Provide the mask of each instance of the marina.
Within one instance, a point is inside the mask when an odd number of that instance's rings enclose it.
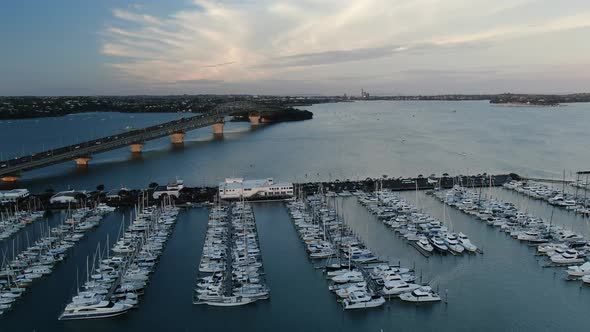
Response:
[[[306,248],[309,258],[313,261],[321,260],[318,267],[323,270],[330,283],[328,289],[336,295],[337,300],[341,302],[344,310],[361,309],[367,309],[382,306],[386,299],[391,299],[399,296],[403,301],[411,301],[410,297],[402,298],[400,294],[413,293],[419,289],[426,287],[415,283],[417,279],[411,269],[392,264],[379,258],[351,231],[334,209],[330,208],[326,200],[327,196],[315,195],[287,203],[289,212],[300,237]],[[432,291],[430,301],[440,301],[440,297]]]
[[[478,247],[471,242],[467,235],[461,232],[456,233],[453,228],[449,229],[445,222],[447,218],[446,211],[443,210],[443,222],[430,216],[409,203],[404,199],[393,193],[388,191],[378,190],[373,193],[355,192],[359,202],[380,220],[407,241],[422,254],[427,257],[435,253],[444,254],[461,255],[465,253],[475,254],[483,252]]]
[[[20,210],[12,211],[9,210],[4,212],[0,212],[0,241],[8,239],[21,230],[34,222],[43,218],[44,211],[40,211],[30,212]]]
[[[569,267],[566,271],[568,279],[581,278],[586,284],[586,269],[588,265],[585,265],[590,247],[589,243],[582,235],[555,224],[551,218],[548,222],[529,213],[517,209],[514,204],[500,201],[492,198],[482,198],[481,194],[467,188],[457,186],[451,190],[436,191],[432,194],[444,203],[473,216],[491,226],[526,244],[535,248],[536,255],[545,257],[542,267]]]
[[[55,266],[66,258],[69,251],[75,246],[77,242],[84,238],[86,232],[97,227],[105,214],[113,211],[115,209],[98,207],[93,209],[85,208],[69,212],[61,225],[51,228],[48,223],[41,226],[41,238],[28,246],[25,250],[17,253],[13,241],[12,246],[12,259],[10,259],[10,252],[3,252],[2,264],[0,266],[0,312],[4,313],[10,309],[21,296],[32,286],[35,281],[51,274]]]
[[[211,209],[205,241],[198,269],[199,273],[194,291],[193,304],[205,304],[211,306],[225,307],[245,305],[270,298],[270,291],[264,282],[264,274],[254,216],[251,206],[244,202],[236,202],[226,206],[220,205],[215,206]]]
[[[587,190],[578,190],[580,186],[574,186],[575,189],[575,193],[570,193],[565,190],[565,186],[561,189],[555,188],[542,183],[534,182],[529,182],[511,181],[503,184],[503,187],[517,192],[532,198],[542,200],[554,206],[568,210],[586,217],[590,217],[590,197],[587,197]]]
[[[108,318],[124,314],[139,304],[139,298],[143,293],[149,280],[149,275],[154,271],[159,258],[173,229],[178,211],[173,205],[162,202],[162,206],[156,207],[139,204],[135,212],[135,216],[125,232],[121,234],[114,246],[110,250],[108,244],[103,253],[99,244],[93,257],[91,269],[87,258],[86,273],[86,281],[73,297],[60,316],[58,320],[74,320]],[[126,223],[121,222],[121,231]]]
[[[588,323],[584,313],[590,302],[587,286],[580,280],[586,276],[584,263],[554,268],[548,257],[536,255],[535,247],[523,244],[457,210],[424,193],[440,184],[428,180],[441,179],[441,187],[450,188],[461,181],[476,192],[492,192],[494,197],[548,222],[554,209],[553,223],[588,238],[588,225],[582,215],[500,187],[502,178],[494,178],[492,190],[483,171],[498,175],[511,173],[540,178],[561,178],[561,169],[579,169],[589,161],[560,140],[547,142],[552,158],[536,153],[533,143],[543,138],[547,128],[537,126],[526,132],[509,130],[512,125],[530,123],[534,107],[511,112],[501,109],[490,111],[484,102],[410,103],[361,102],[312,106],[314,121],[251,130],[246,123],[226,123],[224,139],[212,139],[210,130],[187,132],[184,148],[171,148],[168,139],[151,141],[140,159],[130,159],[128,149],[111,151],[97,156],[87,170],[73,169],[71,165],[59,165],[26,173],[18,187],[30,189],[32,197],[48,197],[42,204],[48,213],[2,242],[10,258],[13,238],[17,251],[26,249],[26,232],[34,243],[40,228],[60,226],[68,206],[51,206],[47,189],[54,188],[54,192],[94,190],[101,183],[110,196],[112,191],[122,203],[68,252],[68,256],[9,309],[0,318],[0,329],[57,331],[67,329],[124,331],[145,329],[182,330],[188,325],[212,331],[238,330],[290,330],[349,331],[364,330],[470,331],[480,329],[536,331],[553,330],[582,331]],[[384,263],[369,264],[368,275],[376,265],[391,265],[414,270],[415,284],[429,287],[389,300],[377,308],[345,310],[340,297],[327,289],[333,281],[326,281],[325,266],[337,263],[349,263],[339,248],[332,258],[310,258],[283,202],[249,202],[254,213],[265,286],[270,290],[270,299],[226,310],[211,305],[192,305],[197,274],[212,206],[208,204],[220,181],[229,176],[250,179],[272,178],[303,187],[311,195],[320,186],[333,193],[325,198],[352,234]],[[85,282],[87,261],[91,271],[94,256],[114,257],[112,250],[120,236],[123,215],[128,225],[134,206],[151,183],[165,184],[176,177],[184,179],[185,186],[180,192],[182,211],[142,295],[138,295],[138,305],[121,315],[102,319],[57,320]],[[448,229],[465,234],[486,255],[431,255],[427,258],[407,242],[393,236],[393,229],[365,208],[353,194],[359,190],[371,195],[381,174],[389,174],[382,185],[417,210],[443,223]],[[61,118],[18,123],[33,139],[24,142],[25,148],[35,145],[34,135],[42,125],[53,131],[65,121],[67,134],[92,139],[83,129],[90,123],[104,123],[104,131],[120,132],[120,124],[130,121],[138,128],[158,124],[139,121],[170,121],[173,114],[150,114],[131,120],[127,114],[99,113]],[[545,112],[534,116],[555,123],[565,121],[574,133],[586,117],[577,104],[563,109],[569,117]],[[459,138],[442,115],[451,108],[466,125]],[[498,159],[501,147],[514,140],[523,142],[519,155]],[[441,302],[415,305],[432,291],[439,295]],[[510,133],[491,140],[481,134],[489,131]],[[315,140],[314,149],[304,148],[302,136]],[[368,139],[353,139],[350,133],[370,132]],[[21,148],[6,144],[4,151],[19,153]],[[323,227],[319,227],[318,239],[323,239]],[[576,188],[570,185],[566,193],[575,193]],[[117,193],[127,187],[130,195]],[[9,136],[11,128],[0,124]],[[160,204],[151,197],[148,205]],[[234,165],[246,165],[237,172]],[[562,139],[576,140],[569,134]],[[392,142],[386,146],[374,142]],[[561,183],[552,187],[562,189]]]
[[[0,332],[136,332],[140,331],[279,332],[576,332],[590,330],[590,286],[590,90],[589,60],[590,1],[485,0],[467,1],[352,0],[32,1],[6,0],[0,13],[3,26],[0,85]]]

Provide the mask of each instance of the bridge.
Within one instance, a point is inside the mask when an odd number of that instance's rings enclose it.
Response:
[[[0,180],[4,182],[14,182],[18,180],[22,172],[52,165],[72,160],[79,166],[87,166],[93,155],[103,152],[129,146],[132,153],[141,153],[144,143],[148,141],[169,135],[173,144],[183,144],[186,131],[212,126],[214,135],[218,136],[223,135],[224,118],[233,114],[248,112],[251,125],[255,126],[260,123],[261,111],[269,111],[268,107],[251,102],[241,101],[221,103],[208,113],[176,120],[149,127],[127,131],[122,133],[79,143],[12,159],[0,161]]]

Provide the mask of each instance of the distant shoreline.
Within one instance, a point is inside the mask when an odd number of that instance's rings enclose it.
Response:
[[[487,101],[491,104],[509,107],[533,107],[537,106],[554,107],[562,104],[582,102],[590,102],[590,93],[583,93],[563,95],[519,94],[479,94],[413,95],[373,96],[366,93],[362,96],[315,96],[311,97],[295,96],[224,95],[184,95],[162,96],[91,96],[65,97],[0,97],[0,120],[11,120],[56,117],[72,114],[95,112],[144,113],[206,113],[227,102],[244,101],[253,102],[267,108],[281,109],[306,106],[325,103],[364,101]]]
[[[567,105],[557,104],[543,104],[523,103],[489,103],[493,106],[504,107],[525,107],[523,108],[532,107],[562,107]]]

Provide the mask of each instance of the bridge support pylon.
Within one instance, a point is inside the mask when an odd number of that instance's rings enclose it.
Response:
[[[16,175],[5,175],[7,176],[2,176],[0,179],[2,182],[9,183],[13,183],[18,181],[20,177]]]
[[[84,167],[88,166],[89,162],[91,159],[91,157],[80,157],[73,160],[75,161],[77,166]]]
[[[252,113],[254,114],[249,114],[249,121],[252,126],[256,126],[260,124],[261,115],[260,114],[256,114]]]
[[[184,142],[184,138],[186,134],[183,132],[177,132],[179,133],[174,133],[170,135],[172,143],[175,144],[183,144]]]
[[[212,126],[213,130],[213,134],[216,136],[221,136],[223,135],[224,123],[225,122],[217,122],[219,123],[214,123]]]
[[[142,153],[143,143],[134,143],[130,145],[130,149],[132,153]]]

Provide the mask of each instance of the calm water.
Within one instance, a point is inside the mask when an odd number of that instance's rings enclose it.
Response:
[[[125,148],[94,156],[88,169],[76,169],[73,162],[25,173],[21,185],[36,190],[74,188],[92,189],[100,183],[112,188],[124,186],[145,187],[152,181],[165,182],[180,176],[190,185],[215,184],[227,176],[272,177],[295,181],[344,178],[356,179],[385,174],[393,176],[415,176],[419,174],[444,173],[516,172],[524,175],[561,178],[564,168],[569,177],[570,172],[590,167],[590,147],[584,143],[590,121],[590,104],[576,104],[555,108],[520,108],[494,107],[483,101],[471,102],[363,102],[315,105],[308,108],[315,113],[312,121],[278,124],[252,130],[248,123],[227,123],[224,139],[213,139],[210,127],[188,132],[184,148],[173,148],[168,138],[147,142],[141,159],[132,159],[129,149]],[[83,139],[108,135],[123,131],[127,126],[141,127],[181,117],[186,114],[135,114],[93,113],[55,118],[0,122],[0,152],[7,157],[34,152]]]
[[[425,258],[379,222],[351,197],[337,201],[346,220],[371,248],[391,261],[414,267],[424,282],[428,281],[448,298],[448,304],[418,306],[392,301],[381,308],[364,312],[344,312],[327,288],[327,281],[308,259],[283,204],[279,202],[257,203],[254,207],[266,277],[271,290],[271,300],[240,308],[215,308],[191,305],[192,292],[207,225],[208,209],[183,210],[138,309],[118,318],[97,321],[59,322],[57,318],[76,288],[76,271],[84,278],[86,257],[93,254],[99,243],[104,246],[107,236],[114,241],[126,211],[118,211],[107,216],[96,230],[89,232],[50,276],[35,283],[30,291],[0,321],[0,331],[139,331],[156,330],[179,331],[512,331],[582,331],[590,327],[590,287],[581,287],[581,282],[564,282],[562,269],[546,269],[530,248],[467,215],[447,208],[453,228],[466,233],[486,253],[478,256]],[[178,176],[190,184],[213,184],[229,175],[291,179],[361,178],[386,174],[397,176],[450,172],[516,172],[536,176],[557,177],[590,164],[590,155],[581,141],[590,119],[590,105],[582,104],[553,109],[512,108],[490,107],[486,102],[442,103],[435,102],[399,103],[376,102],[312,106],[316,118],[311,121],[276,125],[251,130],[248,124],[228,123],[224,139],[213,139],[209,128],[189,133],[184,149],[173,149],[167,139],[149,142],[142,160],[130,160],[128,149],[97,155],[87,171],[77,171],[70,163],[25,174],[23,185],[36,190],[71,187],[91,189],[101,183],[108,187],[143,186],[154,180],[162,182]],[[6,122],[0,123],[0,151],[6,155],[43,148],[40,144],[78,136],[87,138],[111,134],[130,126],[140,127],[183,116],[179,114],[128,115],[107,113],[78,115],[62,118]],[[590,237],[590,221],[497,187],[491,194],[547,219],[553,214],[553,221]],[[0,247],[8,256],[39,236],[39,223],[28,227],[13,240],[0,243]],[[443,206],[433,198],[419,192],[417,205],[428,213],[442,218]],[[61,221],[62,215],[55,214],[46,222],[53,225]],[[413,203],[416,199],[415,192],[401,193]],[[14,137],[22,137],[16,147]]]

